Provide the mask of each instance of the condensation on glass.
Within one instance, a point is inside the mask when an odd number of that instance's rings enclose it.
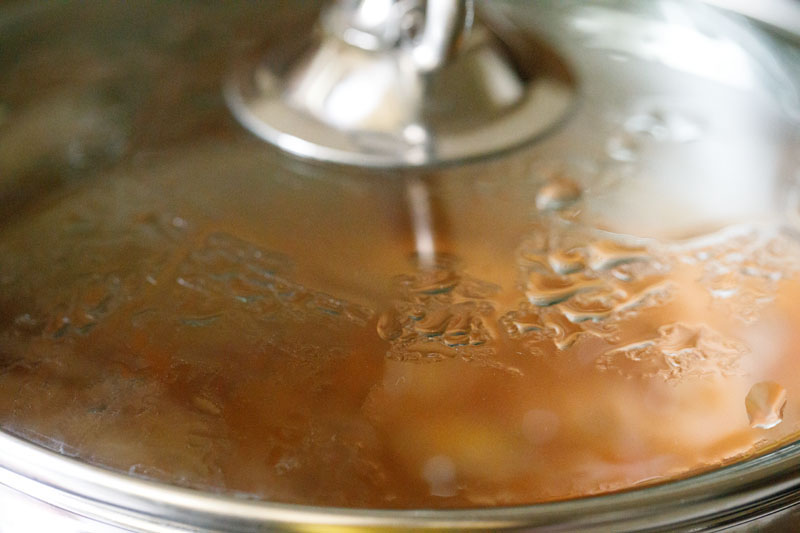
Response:
[[[145,487],[177,507],[208,497],[233,517],[231,529],[251,521],[389,526],[453,525],[459,514],[404,509],[465,509],[462,527],[579,520],[640,498],[699,503],[654,519],[656,524],[733,524],[737,513],[700,507],[735,490],[726,465],[752,476],[779,476],[783,487],[797,487],[787,473],[800,427],[800,248],[796,186],[796,90],[779,42],[707,7],[668,2],[502,2],[497,13],[547,40],[575,72],[581,99],[564,125],[539,142],[501,158],[446,169],[396,173],[311,164],[282,155],[246,132],[231,118],[220,90],[237,58],[257,55],[277,39],[310,26],[317,15],[313,3],[279,2],[246,4],[81,2],[8,7],[0,23],[0,446],[0,483],[23,490],[37,486],[31,469],[58,472],[57,456],[15,462],[32,442],[64,457],[64,479],[78,480],[86,467],[85,491],[115,488],[114,504],[133,512]],[[55,476],[44,483],[58,504],[101,520],[108,515],[60,494]],[[769,512],[793,503],[787,488],[780,500]],[[704,497],[691,487],[711,487]]]

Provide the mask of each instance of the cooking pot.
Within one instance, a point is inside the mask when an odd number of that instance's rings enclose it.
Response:
[[[797,238],[797,6],[778,2],[747,18],[707,4],[672,1],[403,2],[343,1],[322,10],[312,2],[257,3],[64,2],[12,3],[0,9],[0,380],[0,531],[361,531],[425,529],[567,531],[788,531],[800,518],[799,368],[795,357],[800,248]]]

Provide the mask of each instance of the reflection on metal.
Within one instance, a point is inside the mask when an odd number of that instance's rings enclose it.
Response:
[[[429,0],[424,3],[400,0],[340,0],[324,13],[317,32],[279,50],[270,50],[260,62],[243,66],[230,81],[225,94],[233,112],[253,133],[291,153],[308,158],[375,167],[430,166],[481,157],[511,149],[540,136],[562,120],[573,102],[574,90],[570,76],[555,54],[526,35],[516,32],[512,25],[495,13],[489,26],[474,18],[471,0]],[[304,51],[291,55],[285,50]]]
[[[434,235],[433,218],[430,195],[427,184],[419,178],[412,178],[406,185],[408,202],[416,253],[420,266],[425,267],[434,266],[436,253]]]
[[[796,0],[704,0],[709,4],[739,13],[792,35],[796,38],[800,33],[800,3]]]

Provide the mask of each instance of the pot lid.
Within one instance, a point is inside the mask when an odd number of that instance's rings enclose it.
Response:
[[[705,6],[664,0],[656,2],[502,2],[491,9],[506,24],[547,43],[564,67],[565,104],[531,144],[500,156],[447,167],[385,170],[309,162],[274,149],[236,122],[222,91],[244,58],[256,57],[314,23],[318,14],[312,2],[206,3],[51,2],[3,7],[0,23],[0,416],[2,430],[92,464],[171,484],[279,502],[348,507],[431,508],[519,505],[604,493],[680,477],[749,457],[796,438],[800,420],[800,374],[794,352],[800,341],[800,259],[796,200],[797,106],[790,48],[745,22]]]

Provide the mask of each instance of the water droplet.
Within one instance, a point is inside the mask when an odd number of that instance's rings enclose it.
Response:
[[[644,247],[636,247],[626,246],[616,242],[607,240],[601,240],[593,243],[589,246],[589,266],[594,270],[606,270],[627,263],[650,260],[651,258]]]
[[[487,343],[490,339],[488,333],[481,328],[473,326],[473,328],[470,332],[469,337],[469,346],[481,346]]]
[[[745,401],[746,408],[751,427],[756,428],[768,429],[776,426],[782,421],[783,415],[783,411],[786,401],[787,392],[785,388],[774,382],[760,382],[753,385],[747,395]]]
[[[419,321],[425,316],[426,310],[423,304],[402,302],[398,304],[398,310],[404,312],[410,320],[415,321]]]
[[[739,341],[724,336],[705,325],[693,325],[681,323],[675,323],[659,327],[657,337],[636,342],[607,351],[599,360],[601,368],[620,368],[620,364],[625,360],[640,363],[638,375],[660,375],[669,381],[689,376],[728,375],[734,371],[741,355],[747,351],[747,347]]]
[[[538,310],[531,308],[527,302],[523,302],[519,310],[510,311],[500,318],[500,323],[506,331],[509,337],[514,338],[542,333],[544,329]]]
[[[429,485],[431,495],[442,497],[452,497],[457,493],[456,478],[456,466],[452,459],[443,455],[437,455],[426,460],[422,469],[422,477]]]
[[[572,347],[577,341],[583,337],[595,335],[595,333],[584,329],[579,325],[572,323],[562,313],[550,313],[544,320],[545,329],[548,336],[552,339],[553,343],[558,350],[563,351]]]
[[[549,275],[533,272],[529,276],[526,291],[526,295],[531,303],[538,306],[549,306],[566,300],[582,292],[603,289],[606,285],[603,280],[589,278],[581,273],[572,275],[568,277]]]
[[[188,223],[185,219],[175,216],[177,217],[173,217],[171,223],[174,227],[183,229],[187,227],[188,227]]]
[[[597,321],[606,319],[615,311],[616,305],[616,301],[609,295],[603,295],[606,297],[597,297],[584,300],[576,298],[564,303],[560,304],[559,309],[568,320],[573,323],[579,323],[587,321]]]
[[[403,298],[394,302],[394,314],[386,313],[378,320],[378,334],[392,344],[387,356],[395,360],[410,361],[440,361],[446,358],[459,358],[484,364],[492,364],[490,359],[494,354],[479,348],[493,339],[497,335],[486,318],[494,313],[494,306],[485,298],[499,291],[499,287],[448,268],[437,267],[431,268],[423,267],[416,273],[396,277]],[[449,258],[449,265],[454,261]]]
[[[729,272],[719,275],[710,280],[708,286],[710,294],[715,298],[720,299],[727,299],[733,297],[738,293],[740,288],[739,275],[734,272]]]
[[[222,412],[219,406],[209,399],[205,397],[201,396],[196,396],[192,398],[192,404],[195,408],[204,413],[214,416],[219,416]]]
[[[528,269],[546,273],[550,272],[551,268],[548,257],[545,254],[528,251],[521,251],[519,254],[519,265]]]
[[[291,471],[295,470],[301,466],[300,460],[294,456],[283,456],[278,460],[274,466],[276,473],[281,476],[289,474]]]
[[[223,233],[216,233],[209,236],[203,246],[193,250],[178,267],[175,281],[181,286],[192,291],[196,291],[209,297],[230,299],[252,310],[254,316],[272,321],[278,316],[295,321],[322,320],[329,324],[346,322],[364,327],[373,314],[372,310],[297,283],[278,273],[291,269],[291,261],[281,254],[259,248],[248,242]]]
[[[703,329],[679,323],[660,327],[659,332],[661,336],[660,345],[665,352],[673,354],[683,350],[700,347],[701,344],[706,336]]]
[[[774,299],[778,282],[795,276],[800,262],[800,247],[796,241],[783,234],[752,229],[736,232],[733,237],[720,242],[713,242],[695,253],[695,257],[704,263],[701,281],[712,298],[712,305],[746,323],[753,323],[758,317],[762,308]]]
[[[625,131],[642,136],[647,136],[658,142],[669,142],[684,143],[694,141],[702,136],[703,128],[697,120],[678,112],[667,112],[663,110],[654,110],[631,116],[625,123]]]
[[[582,194],[582,189],[577,183],[570,179],[563,176],[557,176],[546,183],[540,188],[536,196],[536,207],[540,210],[545,211],[560,210],[573,204],[581,198]]]
[[[393,311],[386,311],[380,315],[377,324],[377,331],[379,336],[384,340],[390,341],[395,339],[400,336],[403,330],[402,325],[397,314]]]
[[[640,141],[630,134],[623,133],[612,137],[606,142],[606,153],[612,160],[623,162],[633,162],[638,159],[641,148]]]
[[[449,293],[459,282],[459,277],[453,270],[442,268],[423,269],[414,275],[401,278],[401,283],[405,285],[410,292],[414,293],[431,295]]]
[[[25,313],[16,317],[14,321],[14,325],[19,328],[24,329],[32,329],[36,328],[40,323],[29,314]]]
[[[500,287],[494,284],[466,276],[460,280],[460,282],[457,287],[458,295],[470,299],[486,299],[496,294],[500,289]]]
[[[340,315],[343,302],[325,293],[316,293],[310,296],[313,303],[311,304],[315,309],[327,314],[336,316]]]
[[[551,268],[557,273],[563,275],[574,273],[585,269],[585,261],[583,256],[578,250],[568,251],[559,250],[548,254],[548,261]]]
[[[214,315],[198,317],[191,317],[183,318],[181,321],[183,324],[192,327],[205,327],[209,326],[218,320],[223,314],[214,314]]]
[[[446,335],[452,337],[465,336],[471,331],[471,316],[468,310],[464,310],[453,315],[446,328]]]
[[[374,311],[370,308],[362,305],[342,301],[343,309],[343,315],[350,321],[360,326],[365,326],[374,315]]]
[[[438,336],[443,334],[452,316],[448,309],[439,309],[427,313],[422,319],[417,322],[416,327],[417,331],[428,336]]]

